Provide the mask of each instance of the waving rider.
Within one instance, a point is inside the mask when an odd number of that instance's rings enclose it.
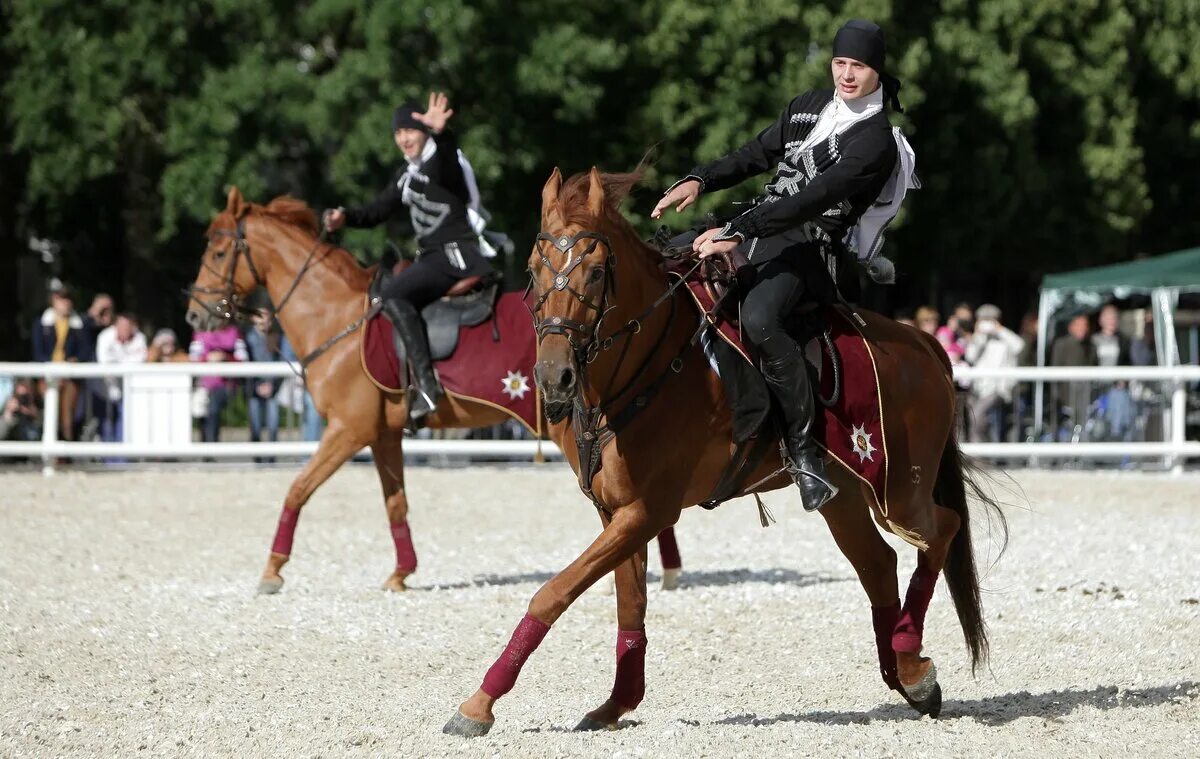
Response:
[[[421,113],[414,104],[399,105],[392,117],[392,131],[396,146],[403,152],[406,162],[374,201],[364,206],[332,209],[325,213],[325,223],[331,231],[343,226],[370,227],[383,223],[407,206],[420,251],[415,262],[390,280],[383,293],[383,310],[393,324],[398,340],[406,349],[419,392],[409,398],[409,419],[418,420],[433,411],[442,392],[432,366],[427,340],[419,310],[445,295],[461,278],[490,275],[493,271],[486,258],[495,252],[481,246],[478,235],[482,227],[482,210],[471,166],[459,150],[453,132],[445,127],[453,114],[445,94],[431,92],[426,110]]]
[[[884,106],[889,102],[898,107],[899,82],[885,71],[885,39],[879,26],[858,19],[844,24],[834,39],[831,67],[834,88],[810,91],[793,98],[776,121],[738,150],[695,169],[666,192],[651,214],[656,219],[670,206],[681,212],[703,192],[722,190],[772,169],[776,172],[764,198],[721,228],[711,229],[696,238],[693,249],[702,256],[741,250],[755,271],[741,310],[742,330],[761,358],[763,373],[783,415],[789,470],[801,492],[805,510],[817,510],[838,491],[826,476],[823,459],[811,436],[815,403],[801,343],[785,330],[786,318],[804,303],[829,304],[837,294],[827,260],[843,252],[848,241],[856,244],[859,253],[878,250],[878,224],[866,240],[858,228],[865,212],[874,207],[887,209],[899,183],[899,197],[911,185],[911,158],[903,138],[891,128]]]

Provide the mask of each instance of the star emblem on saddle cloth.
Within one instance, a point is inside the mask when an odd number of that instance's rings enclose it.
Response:
[[[503,392],[508,395],[510,399],[517,400],[523,399],[530,389],[530,385],[527,377],[519,372],[509,371],[507,375],[501,379]]]
[[[859,456],[860,462],[867,461],[873,461],[873,455],[877,450],[871,443],[872,434],[865,432],[865,425],[854,427],[851,434],[851,442],[853,451]]]

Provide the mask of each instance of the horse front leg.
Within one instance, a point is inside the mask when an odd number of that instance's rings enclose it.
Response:
[[[614,683],[610,696],[603,705],[587,713],[575,730],[617,729],[620,717],[632,711],[638,706],[645,694],[645,662],[647,643],[645,631],[645,618],[647,606],[647,587],[646,583],[647,549],[643,549],[615,569],[618,626],[616,645],[616,665]]]
[[[442,731],[448,734],[469,737],[485,735],[494,724],[494,703],[512,689],[525,662],[542,641],[552,625],[586,589],[635,555],[644,551],[649,540],[678,517],[678,509],[668,509],[663,513],[650,513],[641,501],[617,509],[612,519],[597,538],[574,562],[543,585],[530,602],[527,613],[517,627],[504,651],[488,671],[480,688],[462,704]]]
[[[260,594],[272,594],[280,592],[284,581],[281,575],[281,569],[289,560],[301,510],[318,487],[322,484],[355,453],[365,445],[366,441],[336,420],[331,420],[321,439],[317,450],[291,484],[285,500],[266,566],[257,589]]]
[[[416,571],[417,559],[408,522],[408,504],[404,484],[403,433],[389,433],[372,445],[373,456],[383,492],[389,527],[395,550],[395,564],[391,574],[382,586],[385,591],[402,592],[406,590],[405,579]]]

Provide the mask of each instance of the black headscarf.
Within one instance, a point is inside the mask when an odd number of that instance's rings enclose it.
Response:
[[[392,132],[394,133],[401,128],[414,129],[428,133],[429,129],[426,125],[416,120],[413,116],[414,113],[421,113],[419,106],[410,102],[399,106],[395,109],[392,119]]]
[[[873,68],[879,75],[886,99],[890,101],[897,111],[904,112],[897,96],[902,84],[897,79],[885,71],[886,45],[882,29],[876,24],[869,21],[856,19],[847,22],[836,34],[833,45],[833,57],[844,57],[859,61]]]

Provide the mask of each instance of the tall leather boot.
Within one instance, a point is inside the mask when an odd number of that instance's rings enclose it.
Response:
[[[768,338],[763,345],[763,373],[781,407],[785,423],[783,444],[786,450],[787,470],[800,490],[804,509],[811,512],[820,508],[837,494],[838,489],[827,477],[822,456],[811,436],[815,415],[815,399],[801,347],[789,338]],[[774,339],[786,339],[791,343],[782,350],[774,351],[766,344]]]
[[[444,393],[433,369],[427,338],[419,312],[409,301],[401,299],[389,299],[384,301],[382,309],[393,325],[393,336],[398,356],[405,357],[412,370],[416,383],[407,395],[409,421],[418,421],[434,411],[440,398]]]

